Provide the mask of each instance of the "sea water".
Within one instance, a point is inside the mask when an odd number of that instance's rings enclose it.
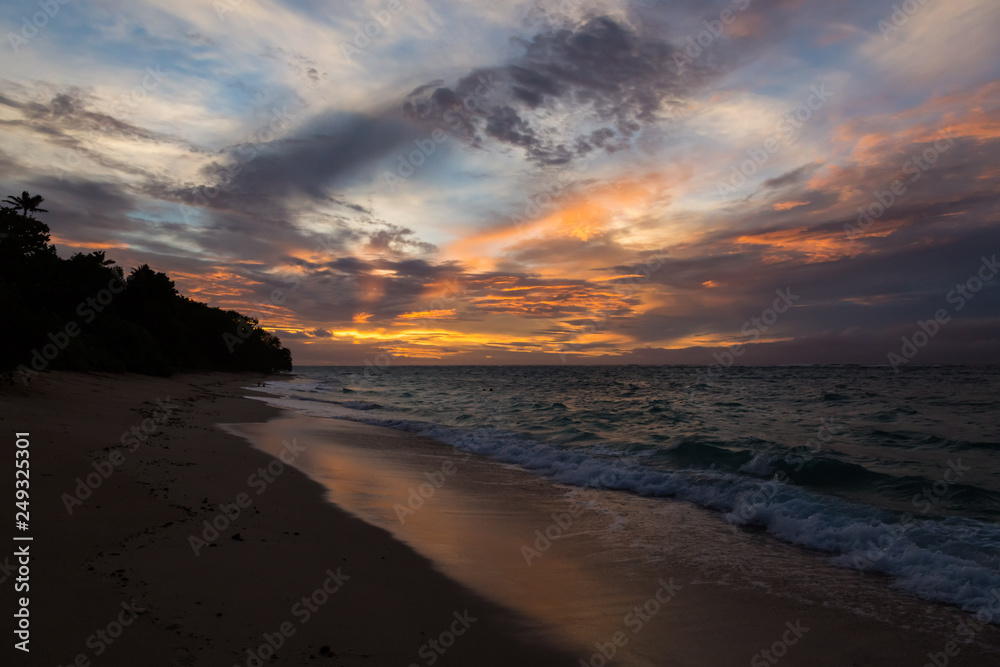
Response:
[[[1000,386],[1000,369],[956,367],[893,369],[865,367],[810,367],[724,368],[619,366],[392,366],[388,367],[295,367],[296,378],[266,383],[276,403],[315,416],[347,419],[417,433],[484,457],[511,464],[559,483],[642,495],[664,503],[686,501],[715,512],[721,522],[768,532],[772,538],[811,549],[837,566],[888,575],[893,586],[924,599],[956,605],[969,611],[995,607],[1000,586]]]

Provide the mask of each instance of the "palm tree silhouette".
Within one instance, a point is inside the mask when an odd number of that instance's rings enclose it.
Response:
[[[23,217],[28,217],[29,212],[49,212],[37,206],[45,199],[40,195],[31,196],[28,191],[23,191],[21,197],[17,197],[13,195],[7,197],[5,203],[13,204],[15,210],[21,209]]]

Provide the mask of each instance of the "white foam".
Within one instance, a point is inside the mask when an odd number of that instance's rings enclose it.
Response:
[[[765,452],[758,452],[746,463],[739,468],[740,472],[763,477],[769,476],[774,473],[774,464],[778,459],[775,455]]]

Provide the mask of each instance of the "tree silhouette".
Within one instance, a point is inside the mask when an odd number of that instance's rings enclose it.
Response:
[[[13,372],[26,382],[34,373],[49,369],[125,372],[165,375],[178,371],[214,370],[268,373],[292,370],[291,354],[274,335],[260,327],[258,320],[181,296],[170,277],[143,264],[127,274],[100,250],[61,259],[51,243],[49,226],[32,216],[43,198],[25,193],[0,204],[0,311],[7,326],[0,326],[0,379]]]
[[[21,210],[24,217],[29,217],[28,214],[32,212],[49,212],[38,207],[45,199],[40,195],[31,196],[28,191],[23,191],[21,197],[11,195],[6,198],[5,203],[12,204],[15,210]]]
[[[19,258],[29,258],[41,255],[50,255],[55,258],[55,247],[50,245],[50,228],[42,222],[32,217],[24,217],[11,208],[1,208],[0,213],[0,266],[8,267]]]

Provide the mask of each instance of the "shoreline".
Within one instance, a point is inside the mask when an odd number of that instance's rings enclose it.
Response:
[[[734,664],[765,660],[764,651],[783,640],[785,624],[800,621],[812,631],[781,661],[786,664],[923,665],[950,646],[956,655],[943,654],[952,665],[976,665],[997,659],[1000,631],[994,624],[976,631],[974,616],[949,605],[929,602],[889,587],[889,579],[830,565],[825,555],[749,530],[732,530],[714,512],[680,501],[556,484],[538,475],[407,432],[342,419],[309,417],[290,410],[265,424],[231,425],[265,451],[278,452],[278,435],[310,443],[309,454],[295,462],[326,487],[329,501],[386,530],[434,562],[445,574],[533,620],[547,638],[575,645],[579,660],[601,663],[597,651],[621,630],[623,644],[615,648],[615,664],[658,665],[667,657],[673,665]],[[676,599],[651,601],[652,614],[631,613],[661,592],[663,580],[678,583]],[[593,507],[574,512],[580,501]],[[971,635],[976,643],[961,643]],[[655,631],[627,632],[629,628]]]
[[[323,489],[304,474],[217,427],[218,423],[259,423],[283,412],[244,397],[259,374],[190,374],[170,378],[55,372],[41,375],[29,386],[0,387],[0,421],[7,433],[29,432],[31,459],[31,519],[30,654],[8,648],[14,664],[91,665],[155,665],[358,664],[478,664],[573,665],[573,656],[553,645],[539,642],[521,618],[448,579],[409,547],[325,501]],[[14,600],[12,580],[6,577],[6,600]]]

